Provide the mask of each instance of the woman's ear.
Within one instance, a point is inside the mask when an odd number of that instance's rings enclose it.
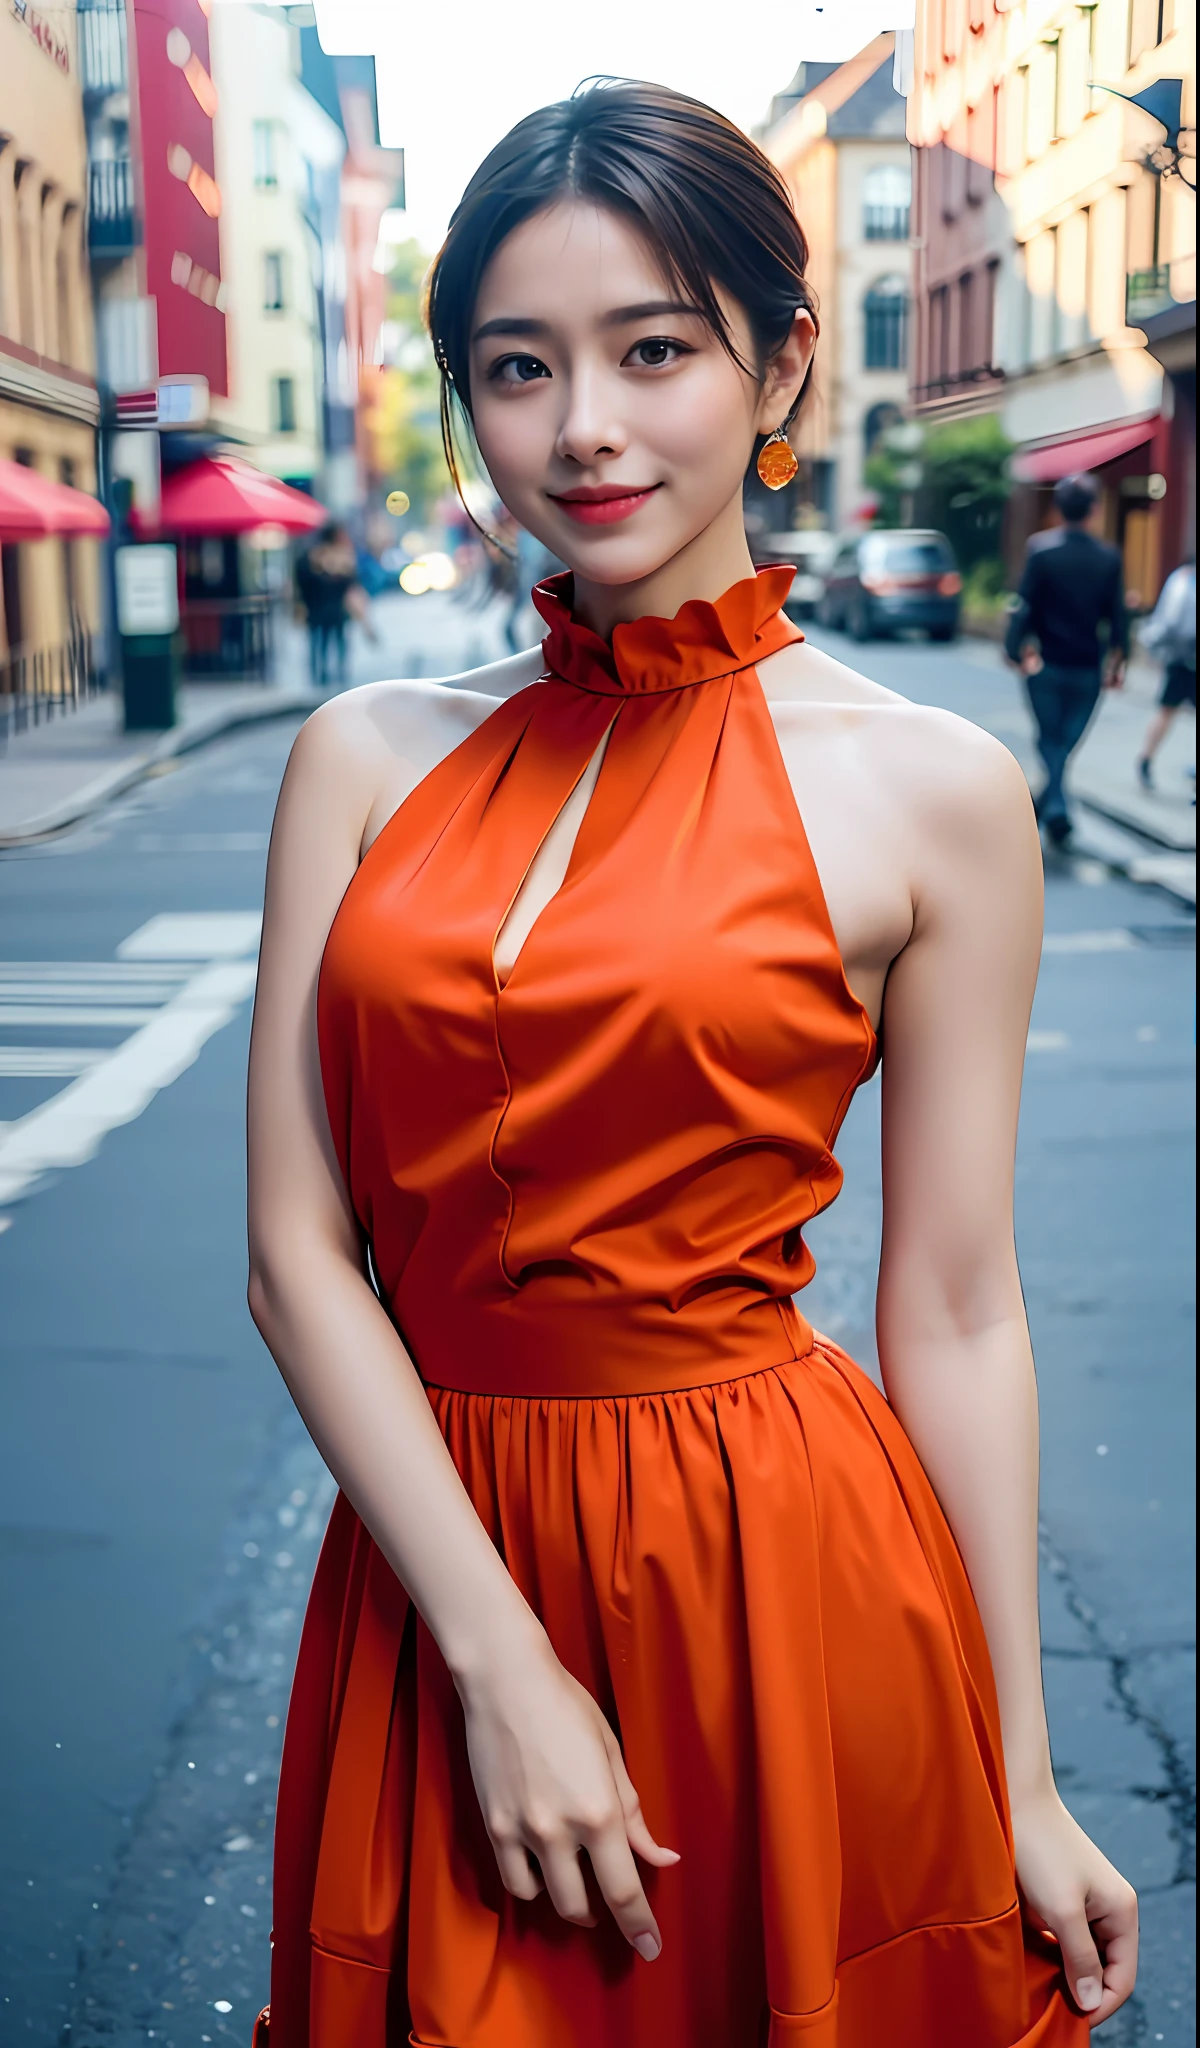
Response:
[[[760,434],[772,434],[785,423],[798,401],[810,368],[817,337],[815,322],[806,308],[798,308],[787,336],[767,365],[756,415],[756,431]]]

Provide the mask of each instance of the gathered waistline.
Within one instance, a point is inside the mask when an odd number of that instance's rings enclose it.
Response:
[[[452,1371],[421,1371],[426,1389],[495,1399],[583,1401],[619,1400],[694,1392],[738,1382],[803,1359],[814,1349],[814,1330],[789,1301],[779,1319],[780,1346],[759,1343],[743,1357],[681,1358],[670,1370],[661,1354],[644,1355],[636,1361],[607,1349],[600,1355],[568,1361],[562,1356],[525,1360],[520,1367],[498,1366],[482,1346],[478,1354],[456,1360]]]

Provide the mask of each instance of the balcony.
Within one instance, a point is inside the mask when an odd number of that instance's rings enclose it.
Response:
[[[1146,268],[1128,273],[1126,281],[1126,324],[1131,327],[1141,327],[1146,321],[1171,310],[1176,303],[1171,287],[1171,265],[1157,264]]]
[[[95,159],[89,166],[89,202],[88,235],[89,250],[94,256],[119,257],[130,253],[137,244],[133,166],[129,158]]]
[[[864,239],[872,241],[902,242],[908,240],[910,232],[910,208],[908,203],[868,203],[863,208]]]
[[[78,13],[81,80],[85,94],[99,96],[126,92],[128,88],[125,0],[78,0]]]

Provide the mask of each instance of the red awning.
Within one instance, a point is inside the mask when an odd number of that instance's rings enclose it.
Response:
[[[1013,461],[1013,473],[1017,480],[1032,483],[1053,483],[1066,476],[1096,469],[1149,441],[1157,429],[1159,416],[1155,414],[1139,420],[1127,421],[1071,434],[1022,450]]]
[[[41,475],[33,468],[7,460],[0,460],[0,542],[16,542],[54,536],[103,538],[110,530],[110,521],[102,505],[89,494]]]
[[[310,532],[324,524],[330,515],[316,500],[235,456],[202,457],[164,478],[157,522],[135,513],[129,522],[140,535],[155,532],[194,536],[220,536],[242,534],[264,526],[281,528],[290,533]]]

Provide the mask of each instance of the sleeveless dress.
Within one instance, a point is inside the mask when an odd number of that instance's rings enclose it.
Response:
[[[638,1960],[603,1908],[593,1931],[504,1892],[475,1801],[458,1698],[433,1640],[344,1496],[336,1503],[308,1609],[287,1727],[277,1818],[272,2002],[256,2040],[281,2048],[917,2048],[1082,2048],[1089,2030],[1066,2004],[1056,1950],[1021,1924],[988,1649],[956,1546],[908,1440],[876,1387],[792,1305],[814,1268],[802,1231],[841,1185],[831,1147],[851,1097],[878,1057],[870,1022],[849,987],[754,663],[799,636],[778,611],[792,572],[772,568],[709,602],[616,628],[611,648],[570,616],[567,577],[539,588],[547,675],[502,705],[415,788],[366,854],[333,922],[318,983],[319,1050],[332,1138],[379,1285],[477,1511],[566,1668],[592,1692],[618,1734],[653,1835],[682,1853],[677,1868],[643,1874],[665,1943],[655,1964]],[[609,727],[610,739],[561,889],[539,916],[502,988],[492,948],[537,850]]]

